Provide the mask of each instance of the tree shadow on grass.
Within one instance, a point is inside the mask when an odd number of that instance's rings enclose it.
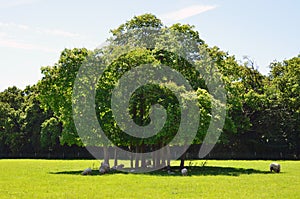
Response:
[[[58,174],[73,175],[82,175],[80,174],[84,171],[82,170],[76,170],[74,171],[65,171],[51,172],[48,173],[52,174]],[[99,171],[97,170],[92,170],[92,173],[90,175],[94,176],[96,175],[100,175]]]
[[[240,168],[229,167],[207,166],[190,166],[186,167],[188,170],[188,176],[238,176],[242,175],[259,174],[270,174],[272,173],[268,171],[264,171],[248,168],[250,169]],[[131,169],[126,169],[123,171],[116,171],[110,172],[103,175],[112,175],[120,173],[125,174],[131,173],[134,174],[144,175],[161,176],[181,176],[181,174],[180,170],[178,166],[172,166],[171,168],[172,174],[169,174],[166,169],[163,169],[156,171],[141,173],[130,172]],[[83,170],[78,171],[78,170],[74,171],[68,171],[50,172],[50,174],[56,174],[75,175],[81,175],[81,174]],[[100,174],[98,170],[92,170],[91,176],[97,176],[102,175],[104,174]]]
[[[207,166],[190,166],[185,168],[189,169],[188,170],[188,175],[191,176],[221,176],[219,175],[227,176],[238,176],[242,175],[259,174],[270,174],[270,172],[268,171],[263,171],[254,169],[250,169],[229,167]],[[152,175],[157,175],[166,176],[171,175],[166,171],[162,170],[160,171],[147,173],[145,174]],[[175,173],[172,175],[177,176],[181,176],[180,168],[178,167],[172,167],[171,170]]]

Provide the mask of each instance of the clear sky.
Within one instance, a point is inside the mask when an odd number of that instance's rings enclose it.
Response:
[[[274,60],[281,61],[300,54],[300,0],[294,0],[205,0],[154,0],[150,1],[132,0],[112,0],[106,1],[98,0],[87,0],[83,1],[75,0],[0,0],[0,91],[14,85],[23,89],[27,85],[35,84],[41,77],[40,70],[42,66],[52,65],[57,62],[61,51],[65,48],[85,47],[91,50],[103,43],[110,36],[109,30],[114,28],[135,16],[146,13],[153,13],[162,20],[164,24],[168,25],[179,22],[194,25],[199,32],[201,37],[209,46],[217,46],[240,60],[246,55],[256,62],[258,69],[264,74],[268,74],[268,64]]]

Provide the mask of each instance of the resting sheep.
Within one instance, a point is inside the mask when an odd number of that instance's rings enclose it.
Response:
[[[186,170],[188,169],[184,168],[181,170],[181,172],[183,176],[187,176],[188,171]]]
[[[270,166],[270,172],[274,171],[275,172],[279,173],[280,171],[280,164],[276,163],[271,163]]]
[[[113,171],[118,170],[120,170],[124,168],[124,164],[119,164],[121,165],[114,166],[110,169]]]
[[[109,164],[102,162],[100,168],[99,167],[99,172],[102,174],[104,174],[110,171],[110,169]]]
[[[174,175],[175,173],[170,170],[169,170],[166,172],[170,175]]]
[[[92,173],[92,169],[90,168],[88,168],[84,170],[81,174],[82,175],[91,175]]]

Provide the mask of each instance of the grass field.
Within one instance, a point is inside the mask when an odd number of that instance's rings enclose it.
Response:
[[[273,161],[224,161],[208,160],[204,167],[200,166],[203,161],[191,161],[193,167],[188,167],[190,172],[188,176],[180,176],[179,171],[173,175],[169,175],[165,172],[158,172],[142,174],[134,174],[120,173],[100,175],[95,170],[91,176],[81,176],[80,173],[85,168],[94,166],[94,169],[99,166],[99,161],[95,160],[27,160],[0,160],[0,198],[111,198],[196,198],[275,198],[300,198],[300,161],[278,161],[282,167],[282,172],[278,174],[268,172],[269,164]],[[173,165],[180,164],[177,162],[173,162]],[[189,161],[185,162],[188,166]]]

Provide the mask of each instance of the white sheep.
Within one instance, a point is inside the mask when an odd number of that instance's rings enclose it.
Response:
[[[185,176],[187,175],[188,171],[186,168],[183,168],[181,171],[182,175]]]
[[[84,170],[81,174],[82,175],[91,175],[92,171],[92,169],[90,168],[88,168]]]
[[[270,170],[271,172],[274,171],[278,173],[280,172],[280,164],[276,163],[271,163],[270,166]]]
[[[100,168],[99,167],[99,172],[102,174],[104,174],[110,171],[110,169],[109,164],[102,162]]]
[[[175,173],[170,170],[169,170],[166,172],[170,175],[174,175]]]
[[[124,168],[125,165],[123,164],[119,164],[121,165],[117,165],[117,169],[119,169],[119,170]]]
[[[120,170],[124,168],[124,164],[119,164],[121,165],[114,166],[110,169],[113,171],[118,170]]]
[[[102,168],[99,169],[100,174],[105,174],[106,172],[106,170]]]

